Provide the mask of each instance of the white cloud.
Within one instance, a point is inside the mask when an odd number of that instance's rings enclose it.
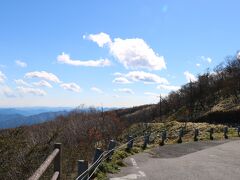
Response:
[[[57,57],[58,62],[65,64],[76,66],[80,66],[93,67],[101,67],[110,66],[111,64],[111,62],[107,59],[91,60],[84,61],[78,60],[72,60],[68,54],[63,53]]]
[[[115,78],[112,82],[118,84],[127,84],[131,83],[127,78],[123,77],[119,77]]]
[[[198,63],[197,62],[196,66],[199,67],[202,65]]]
[[[164,84],[168,84],[168,83],[167,79],[161,77],[155,74],[149,73],[142,71],[132,71],[127,74],[124,76],[133,81],[142,81],[148,83],[155,83]]]
[[[25,68],[23,67],[27,67],[27,63],[20,60],[16,60],[15,62],[17,66],[18,65],[20,67]]]
[[[213,62],[211,61],[213,60],[209,57],[201,56],[201,58],[203,61],[207,61],[209,63]]]
[[[102,90],[96,87],[92,87],[91,90],[100,94],[104,93],[103,92]]]
[[[83,36],[84,39],[86,39],[86,38],[90,40],[92,40],[92,41],[97,43],[99,47],[102,47],[107,44],[111,43],[111,39],[109,35],[105,33],[102,32],[98,34],[91,34],[87,36]]]
[[[120,88],[122,89],[118,89],[114,91],[122,92],[130,94],[134,94],[134,91],[132,89],[126,88]]]
[[[64,83],[60,85],[63,89],[75,92],[79,93],[81,90],[80,86],[79,86],[75,83]]]
[[[4,73],[0,71],[0,84],[4,83],[6,78],[5,74]]]
[[[98,34],[92,34],[87,37],[87,39],[89,39],[95,42],[100,46],[98,47],[103,47],[104,45],[108,45],[110,52],[120,63],[124,65],[125,68],[130,69],[141,69],[143,68],[151,70],[157,70],[166,69],[166,66],[165,61],[163,56],[160,56],[155,52],[149,46],[143,39],[137,38],[127,39],[115,38],[113,42],[111,40],[109,35],[105,33],[100,33]],[[86,38],[86,36],[83,37]]]
[[[2,88],[1,86],[1,92],[4,96],[9,97],[16,97],[15,93],[14,92],[11,88],[7,86],[3,86]]]
[[[176,91],[180,89],[182,87],[178,86],[166,85],[159,85],[158,84],[157,89],[161,89],[171,91]]]
[[[52,85],[48,82],[44,80],[42,80],[38,82],[34,82],[33,85],[40,87],[45,87],[52,88]]]
[[[130,69],[138,69],[143,68],[151,70],[158,70],[165,69],[166,65],[163,56],[160,56],[151,49],[146,43],[143,39],[136,38],[134,39],[125,39],[116,38],[110,45],[110,52],[120,63],[124,65],[125,68]]]
[[[21,79],[16,79],[18,80],[14,80],[17,85],[24,86],[31,87],[31,85],[23,80]]]
[[[25,87],[19,86],[21,87],[17,87],[18,92],[23,95],[26,94],[30,94],[39,96],[43,96],[47,94],[44,90],[39,89],[35,88]]]
[[[112,75],[117,76],[122,76],[125,75],[119,72],[116,72]]]
[[[168,80],[157,75],[152,73],[148,73],[143,71],[130,71],[130,72],[126,74],[118,73],[120,72],[114,73],[115,76],[119,76],[112,81],[116,83],[128,84],[126,83],[131,83],[131,81],[135,81],[136,82],[141,81],[145,83],[146,84],[154,83],[163,84],[169,84]]]
[[[240,50],[237,54],[237,59],[240,60]]]
[[[187,82],[193,81],[191,82],[197,81],[197,79],[194,75],[187,71],[185,71],[184,74],[187,80]]]
[[[51,82],[59,83],[61,82],[57,76],[52,73],[50,73],[43,71],[33,71],[35,72],[30,72],[25,74],[25,77],[28,78],[39,78],[44,79],[48,81],[53,81]]]

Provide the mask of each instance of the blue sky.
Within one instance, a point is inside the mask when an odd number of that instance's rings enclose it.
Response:
[[[81,104],[100,106],[132,106],[149,103],[154,103],[158,100],[157,95],[161,94],[165,95],[191,80],[193,80],[200,74],[222,62],[227,55],[234,55],[239,49],[239,34],[240,30],[239,17],[240,2],[236,0],[227,1],[223,0],[203,0],[199,1],[185,0],[153,0],[103,1],[51,0],[32,1],[28,0],[9,0],[0,2],[0,106],[4,107],[23,106],[77,106]]]

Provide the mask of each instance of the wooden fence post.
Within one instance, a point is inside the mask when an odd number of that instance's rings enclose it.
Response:
[[[93,163],[97,161],[103,152],[103,150],[99,148],[96,148],[95,153],[93,160]]]
[[[80,160],[78,160],[78,176],[79,176],[83,173],[88,169],[88,161]],[[88,173],[84,176],[83,180],[87,180],[88,176]]]
[[[57,149],[55,148],[59,149],[59,151],[57,155],[54,160],[54,172],[59,172],[59,174],[57,180],[60,180],[61,179],[62,171],[61,163],[62,149],[61,143],[55,143],[54,145],[54,149]]]
[[[97,161],[98,161],[100,157],[103,153],[103,150],[99,148],[96,148],[93,160],[92,164],[93,164]],[[93,173],[95,168],[92,168],[94,169],[90,171],[89,174],[90,175]],[[99,166],[98,165],[101,161],[100,161],[93,166],[95,167]],[[94,179],[94,175],[90,178],[93,179]]]
[[[150,135],[149,134],[145,134],[144,136],[144,140],[143,149],[146,149],[147,145],[148,143],[149,145],[149,139]]]
[[[182,127],[179,131],[179,137],[177,143],[182,143],[182,139],[184,132],[183,133],[183,129]]]
[[[214,128],[210,128],[209,133],[210,137],[210,141],[211,140],[215,139],[213,138]]]
[[[166,130],[164,130],[161,135],[161,139],[160,146],[163,146],[165,143],[166,137],[167,139],[167,134]]]
[[[195,129],[194,132],[194,141],[198,141],[199,131],[199,129]]]
[[[227,139],[228,139],[228,127],[224,127],[223,132],[224,130],[224,138]]]
[[[133,137],[132,136],[128,136],[127,142],[128,140],[127,149],[129,151],[132,149],[133,145]]]
[[[113,150],[108,156],[107,160],[111,160],[112,154],[113,156],[114,151],[113,149],[115,148],[116,144],[117,143],[113,140],[111,140],[108,146],[108,151],[109,151]]]

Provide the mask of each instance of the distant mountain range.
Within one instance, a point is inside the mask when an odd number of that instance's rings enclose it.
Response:
[[[68,114],[73,108],[67,108],[69,107],[63,108],[41,107],[39,108],[35,107],[33,108],[0,108],[0,128],[14,128],[23,125],[30,125],[40,123],[51,120],[55,119],[57,116],[64,115],[64,116]]]
[[[58,116],[63,115],[63,116],[68,115],[70,111],[74,110],[74,108],[68,107],[27,107],[23,108],[0,108],[0,129],[10,128],[14,128],[23,125],[29,125],[41,123],[46,121],[53,120]],[[119,109],[114,107],[114,108],[105,107],[104,106],[103,111],[107,111],[115,109]],[[96,107],[96,109],[101,111],[103,109],[100,107]],[[86,106],[86,110],[88,109]]]

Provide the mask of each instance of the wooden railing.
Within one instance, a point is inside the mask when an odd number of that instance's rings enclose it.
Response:
[[[133,142],[138,139],[143,139],[143,143],[142,148],[145,149],[150,142],[150,134],[160,134],[160,141],[159,145],[162,146],[164,145],[166,140],[170,138],[176,138],[177,143],[182,143],[184,135],[184,128],[180,128],[179,131],[170,136],[168,135],[166,130],[152,132],[144,130],[140,135],[127,136],[127,142],[123,144],[118,143],[112,139],[110,142],[107,150],[105,151],[99,148],[96,148],[92,163],[89,165],[88,161],[84,160],[78,160],[78,174],[75,180],[88,180],[93,178],[96,171],[103,161],[107,160],[111,160],[111,156],[113,155],[114,151],[124,148],[126,151],[130,151],[133,147]],[[52,162],[54,160],[54,173],[51,179],[54,180],[60,180],[61,176],[61,144],[57,142],[54,146],[54,150],[47,158],[42,164],[28,180],[38,180],[43,174]],[[193,137],[194,141],[198,141],[200,134],[198,129],[193,129]],[[228,133],[228,127],[223,127],[223,136],[226,140],[229,138]],[[210,140],[214,140],[214,128],[210,128],[208,131]],[[237,129],[237,134],[240,138],[240,126]],[[156,135],[154,139],[158,137]]]
[[[41,165],[35,172],[28,180],[38,180],[43,174],[47,169],[52,162],[53,160],[54,162],[54,173],[51,179],[52,180],[60,180],[61,176],[61,143],[57,143],[54,145],[54,149],[53,151]]]

